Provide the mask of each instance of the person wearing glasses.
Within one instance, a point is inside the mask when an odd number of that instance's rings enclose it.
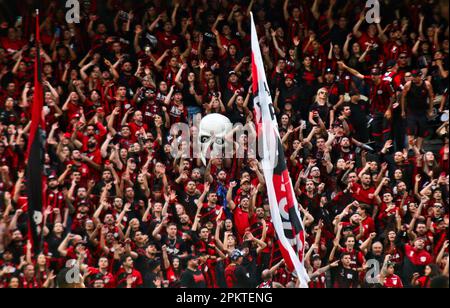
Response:
[[[328,91],[325,87],[318,90],[316,97],[315,102],[311,105],[309,115],[309,123],[313,126],[319,126],[328,128],[334,121],[334,112],[328,105]]]

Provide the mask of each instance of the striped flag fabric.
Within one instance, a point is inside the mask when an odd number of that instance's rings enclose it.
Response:
[[[32,115],[27,150],[27,166],[26,170],[27,184],[28,210],[28,237],[35,253],[39,253],[42,248],[42,239],[41,234],[43,217],[42,213],[44,178],[43,175],[44,149],[45,142],[44,135],[45,123],[42,114],[44,98],[42,80],[42,69],[40,55],[40,37],[39,10],[36,13],[36,35],[35,40],[37,51],[36,51],[34,75],[34,90],[32,106]]]
[[[305,231],[289,173],[287,167],[272,100],[266,76],[253,15],[251,17],[252,74],[253,90],[254,97],[255,119],[258,135],[258,143],[261,149],[260,153],[266,184],[272,219],[277,236],[279,248],[289,270],[297,275],[300,280],[300,285],[303,289],[308,287],[309,277],[304,266]]]

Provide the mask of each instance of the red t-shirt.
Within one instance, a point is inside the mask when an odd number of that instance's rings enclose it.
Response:
[[[102,275],[102,280],[103,280],[105,284],[105,288],[111,289],[109,288],[115,288],[115,279],[112,273],[108,272],[106,274],[102,274],[99,269],[91,267],[89,267],[88,270],[90,277],[100,274]]]
[[[252,222],[253,224],[256,217],[254,214],[252,217],[249,217],[249,213],[248,212],[244,212],[241,208],[237,206],[234,210],[233,213],[234,220],[234,224],[238,233],[239,237],[242,238],[247,230],[249,230]]]
[[[394,274],[385,278],[384,287],[389,288],[403,288],[403,284],[402,281],[399,276],[398,276]]]
[[[371,187],[368,189],[364,189],[361,185],[357,183],[353,183],[351,187],[352,193],[352,197],[356,200],[361,203],[366,203],[364,204],[372,205],[374,200],[373,196],[375,191],[375,188]]]

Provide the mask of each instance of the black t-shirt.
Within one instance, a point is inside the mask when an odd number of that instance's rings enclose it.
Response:
[[[339,26],[335,24],[331,29],[330,34],[330,38],[333,44],[338,44],[341,48],[344,46],[348,32],[349,32],[348,29],[343,29],[339,27]]]
[[[228,117],[233,124],[240,123],[244,125],[246,122],[246,115],[244,110],[240,111],[237,107],[236,104],[233,104],[232,109],[231,108],[228,112]]]
[[[198,268],[194,271],[187,269],[187,270],[183,272],[180,279],[180,283],[181,287],[186,288],[206,288],[206,285],[205,278],[202,272]]]
[[[345,268],[341,266],[338,267],[338,268],[331,272],[334,274],[334,288],[357,288],[359,283],[358,274],[357,270],[349,269]]]
[[[325,83],[324,87],[325,86],[328,89],[329,93],[329,103],[333,106],[334,106],[339,102],[340,96],[345,94],[345,92],[344,85],[341,83],[336,81],[336,82],[329,83]]]
[[[320,117],[324,123],[328,123],[329,118],[329,114],[330,110],[326,103],[323,107],[316,102],[312,104],[310,108],[310,112],[314,112],[316,111],[318,112]]]
[[[195,98],[195,95],[191,94],[190,89],[191,85],[189,83],[185,83],[183,88],[182,90],[183,96],[183,100],[184,106],[189,107],[200,107]]]
[[[179,197],[179,201],[184,207],[186,211],[186,212],[192,221],[194,221],[197,209],[197,206],[195,200],[199,199],[199,195],[195,194],[196,195],[190,195],[188,194],[184,191],[177,191]]]
[[[185,243],[181,238],[177,236],[176,239],[171,239],[166,235],[162,235],[161,240],[162,245],[166,245],[169,256],[173,257],[177,257],[181,255],[185,252],[186,252],[186,247]]]

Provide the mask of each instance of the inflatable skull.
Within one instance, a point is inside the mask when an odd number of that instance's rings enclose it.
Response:
[[[201,120],[199,129],[198,138],[200,153],[202,161],[206,166],[206,156],[207,152],[211,149],[211,153],[222,153],[225,147],[225,137],[232,129],[232,124],[230,120],[226,117],[220,114],[209,114]]]

